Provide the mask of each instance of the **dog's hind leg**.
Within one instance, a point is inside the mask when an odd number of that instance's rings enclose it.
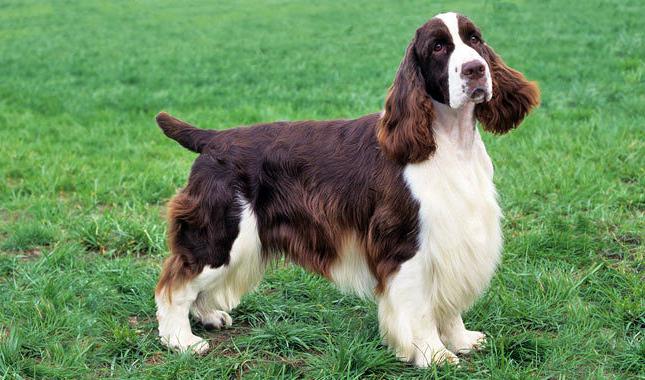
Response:
[[[243,259],[239,253],[248,251],[247,247],[259,245],[256,225],[242,215],[252,214],[227,193],[220,193],[206,201],[193,195],[188,191],[184,190],[172,199],[168,206],[169,222],[168,234],[171,255],[165,262],[155,294],[159,332],[162,343],[171,348],[181,351],[191,350],[201,354],[208,349],[208,342],[192,334],[189,318],[191,309],[203,322],[222,320],[227,324],[227,315],[203,307],[203,300],[210,299],[205,295],[216,289],[232,282],[232,269],[237,267]],[[251,245],[247,240],[250,228],[256,237]],[[215,305],[221,308],[227,305],[221,301],[222,305]],[[229,297],[217,297],[226,301]]]
[[[200,354],[206,352],[209,347],[208,342],[192,333],[189,318],[189,311],[191,306],[197,298],[200,291],[217,278],[222,276],[222,267],[214,269],[205,266],[201,273],[189,279],[177,280],[168,283],[160,281],[155,297],[157,308],[157,317],[159,325],[159,335],[163,344],[179,351],[191,350]],[[162,281],[171,272],[180,269],[183,265],[179,256],[173,255],[166,261],[162,275]]]
[[[199,293],[191,308],[192,315],[197,319],[208,329],[228,327],[232,324],[232,319],[228,313],[238,305],[242,296],[256,287],[263,277],[266,265],[265,260],[262,256],[260,239],[258,234],[257,221],[248,204],[243,202],[239,225],[239,232],[231,248],[230,255],[230,260],[223,273],[212,281],[207,287]]]

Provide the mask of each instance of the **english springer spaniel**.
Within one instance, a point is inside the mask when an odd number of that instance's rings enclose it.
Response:
[[[340,289],[376,299],[382,339],[400,359],[422,367],[445,362],[458,363],[457,354],[480,348],[486,335],[465,328],[461,315],[487,286],[497,266],[502,248],[501,213],[493,180],[493,166],[475,124],[477,119],[486,131],[501,134],[515,128],[539,101],[538,86],[510,67],[484,41],[478,28],[465,16],[447,12],[434,17],[415,31],[386,99],[384,111],[352,120],[276,122],[220,131],[199,129],[161,112],[155,119],[166,135],[198,154],[186,185],[168,204],[170,256],[165,261],[155,293],[160,340],[170,348],[204,353],[209,343],[191,332],[189,313],[206,327],[220,328],[232,325],[229,312],[260,282],[268,262],[281,256],[334,282]]]

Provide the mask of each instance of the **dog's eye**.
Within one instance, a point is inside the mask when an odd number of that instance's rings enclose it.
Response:
[[[470,36],[470,42],[474,44],[478,44],[482,41],[481,40],[477,35],[474,34]]]
[[[439,51],[443,50],[444,45],[440,42],[438,42],[434,44],[433,49],[434,52],[441,52]]]

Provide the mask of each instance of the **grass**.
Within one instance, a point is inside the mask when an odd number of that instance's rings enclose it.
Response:
[[[173,2],[2,1],[0,8],[0,378],[368,378],[645,378],[644,196],[645,160],[645,51],[641,24],[645,6],[642,1],[574,1],[394,2],[193,1],[183,6]],[[379,110],[403,52],[416,27],[438,11],[462,11],[481,26],[488,41],[511,64],[540,82],[544,104],[518,130],[504,137],[484,136],[496,168],[496,181],[506,215],[504,260],[488,291],[465,316],[466,324],[489,334],[489,349],[462,360],[462,366],[419,370],[399,362],[379,342],[375,305],[340,293],[322,279],[281,263],[270,270],[257,292],[246,297],[233,315],[235,328],[209,335],[216,348],[203,358],[167,352],[156,339],[153,290],[166,248],[164,240],[164,203],[185,181],[194,156],[163,136],[153,123],[153,115],[163,109],[203,126],[221,128],[267,120],[352,117]]]

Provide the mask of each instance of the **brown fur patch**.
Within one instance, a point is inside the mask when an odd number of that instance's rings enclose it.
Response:
[[[384,114],[377,126],[377,138],[380,145],[387,156],[393,160],[402,164],[418,162],[427,159],[436,149],[435,143],[431,126],[434,116],[431,100],[425,89],[425,83],[422,76],[421,69],[417,61],[414,46],[416,42],[416,37],[408,47],[405,55],[386,98]]]
[[[504,62],[488,45],[484,45],[483,56],[487,61],[491,70],[493,85],[493,96],[491,100],[477,105],[475,109],[475,115],[486,131],[498,134],[503,134],[518,126],[531,109],[539,105],[540,99],[540,93],[537,84],[526,79],[523,74],[507,66]]]
[[[192,254],[183,246],[177,241],[183,224],[188,223],[197,227],[203,227],[205,223],[204,216],[200,214],[199,201],[190,199],[188,195],[184,193],[180,193],[169,201],[167,214],[168,226],[167,236],[168,246],[170,247],[171,255],[165,259],[161,273],[155,292],[159,295],[165,288],[167,297],[171,302],[173,289],[181,288],[187,282],[201,272],[203,266],[198,265],[194,262]]]

